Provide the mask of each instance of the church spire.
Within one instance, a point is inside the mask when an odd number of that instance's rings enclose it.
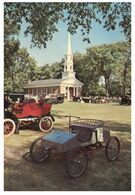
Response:
[[[62,75],[62,78],[74,78],[75,76],[75,72],[73,70],[73,56],[71,48],[71,39],[69,31],[68,33],[68,40],[67,49],[67,53],[64,65],[64,71]]]
[[[71,47],[71,39],[69,31],[68,33],[68,44],[67,55],[71,55],[72,54]]]
[[[68,42],[67,53],[64,67],[64,73],[65,71],[72,72],[73,72],[73,55],[71,49],[71,41],[70,34],[68,31]]]

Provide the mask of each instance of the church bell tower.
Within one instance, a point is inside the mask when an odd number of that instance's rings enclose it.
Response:
[[[73,56],[71,48],[71,42],[70,33],[68,33],[68,42],[67,53],[64,65],[64,72],[62,74],[62,79],[66,79],[75,78],[75,72],[73,70]]]

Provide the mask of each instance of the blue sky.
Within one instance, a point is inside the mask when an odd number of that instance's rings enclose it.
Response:
[[[64,23],[60,22],[58,25],[58,32],[54,34],[53,39],[47,43],[47,48],[41,48],[43,49],[35,48],[30,49],[30,43],[31,38],[30,36],[26,37],[24,35],[24,31],[26,27],[26,25],[24,22],[22,25],[21,31],[19,35],[19,39],[21,43],[21,47],[26,47],[31,56],[34,57],[37,62],[39,66],[41,66],[48,63],[50,64],[57,61],[60,62],[62,58],[63,58],[67,51],[67,34],[68,36],[67,29],[67,25]],[[121,33],[121,30],[118,26],[115,31],[106,31],[102,26],[98,24],[93,22],[92,27],[92,29],[89,35],[91,42],[90,44],[87,43],[82,41],[82,37],[80,32],[78,29],[77,33],[71,36],[71,40],[72,50],[73,53],[77,52],[84,53],[86,52],[86,48],[96,45],[112,43],[125,40],[125,37],[123,33]]]

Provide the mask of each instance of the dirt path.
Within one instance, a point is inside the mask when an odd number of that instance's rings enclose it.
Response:
[[[34,139],[43,133],[34,131],[27,130],[21,130],[19,135],[13,135],[5,139],[5,151],[4,166],[5,166],[4,173],[4,187],[5,191],[130,191],[131,189],[131,161],[130,134],[125,132],[117,132],[117,134],[120,138],[121,144],[121,151],[120,156],[118,160],[114,162],[108,162],[105,157],[104,150],[99,150],[92,153],[92,159],[89,155],[89,162],[87,170],[85,174],[80,177],[76,179],[70,179],[67,175],[65,171],[64,167],[61,161],[53,160],[49,159],[49,160],[43,163],[35,163],[30,161],[26,161],[22,156],[29,151],[30,144]]]

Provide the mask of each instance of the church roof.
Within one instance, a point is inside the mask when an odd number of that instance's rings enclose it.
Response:
[[[69,79],[64,79],[62,80],[62,84],[68,85],[69,83],[69,85],[78,86],[82,86],[84,84],[77,79],[75,78],[67,78]]]
[[[29,88],[40,87],[44,87],[55,86],[59,86],[61,83],[62,79],[48,79],[44,80],[36,80],[29,83],[25,86],[25,88]]]
[[[61,84],[70,85],[77,86],[81,86],[84,84],[82,83],[78,80],[75,78],[71,78],[73,79],[52,79],[40,80],[36,80],[31,82],[27,84],[24,88],[28,88],[43,87],[47,87],[60,86]]]

